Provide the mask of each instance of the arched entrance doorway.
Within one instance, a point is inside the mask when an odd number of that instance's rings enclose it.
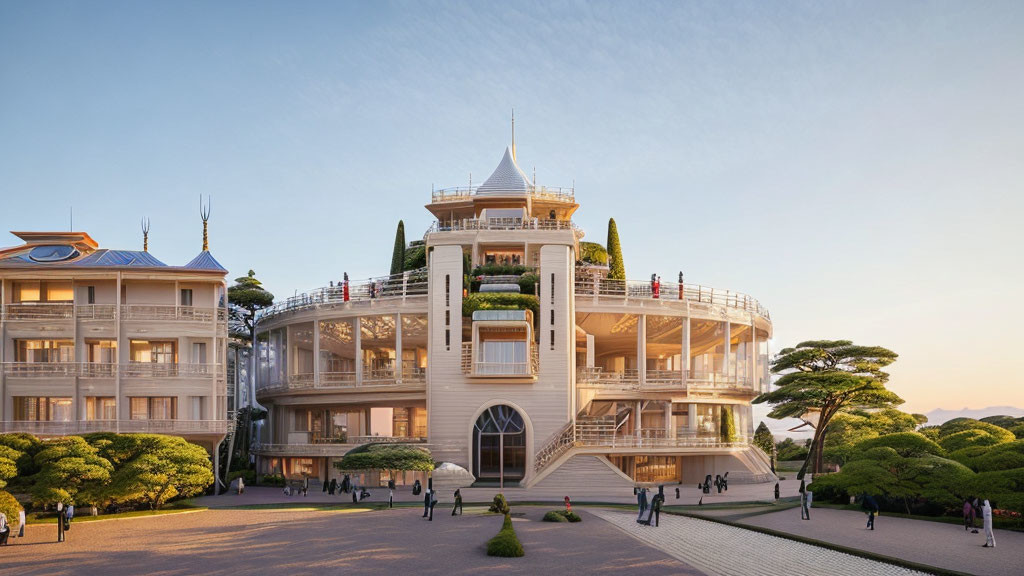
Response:
[[[474,425],[473,442],[474,467],[473,474],[479,480],[493,480],[516,481],[522,480],[526,471],[526,442],[525,425],[522,415],[509,405],[496,405],[488,408],[478,417]]]

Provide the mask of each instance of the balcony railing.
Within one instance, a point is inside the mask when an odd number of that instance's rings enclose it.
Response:
[[[644,377],[636,370],[626,370],[622,372],[606,372],[601,367],[577,369],[577,383],[578,387],[615,390],[661,390],[668,389],[689,392],[730,392],[756,392],[752,381],[749,377],[701,371],[681,371],[647,370]]]
[[[462,346],[461,365],[463,374],[473,376],[524,376],[535,375],[539,370],[539,348],[529,342],[529,360],[524,362],[488,362],[475,360],[473,354],[473,344],[465,341]]]
[[[222,366],[214,364],[140,363],[115,364],[111,363],[64,363],[42,362],[3,362],[2,367],[4,374],[10,377],[27,377],[50,378],[69,377],[98,378],[113,377],[120,372],[121,377],[136,378],[200,377],[204,378],[218,376]]]
[[[642,429],[639,434],[621,434],[621,430],[617,431],[613,425],[582,423],[576,423],[574,443],[581,446],[597,446],[619,448],[729,448],[746,447],[749,443],[749,438],[741,435],[736,435],[732,441],[724,441],[718,436],[677,435],[673,437],[667,434],[665,429]]]
[[[31,302],[25,303],[7,304],[2,307],[3,319],[8,321],[27,320],[38,320],[69,319],[73,317],[74,311],[74,305],[71,303],[38,303]]]
[[[534,218],[530,219],[518,218],[490,218],[482,219],[472,218],[468,219],[441,221],[434,221],[423,237],[425,239],[432,234],[440,232],[450,232],[488,230],[530,230],[551,231],[566,230],[573,231],[579,239],[583,237],[583,231],[572,220],[558,220]]]
[[[530,186],[525,193],[536,199],[549,200],[570,203],[574,202],[574,188],[534,186]],[[458,202],[472,199],[476,195],[477,187],[453,187],[440,190],[432,191],[432,203]]]
[[[425,297],[427,293],[428,278],[426,267],[394,275],[349,282],[347,288],[343,282],[339,282],[334,286],[318,288],[278,302],[258,313],[258,318],[262,321],[283,313],[312,309],[323,306],[337,305],[350,302],[359,305],[371,305],[376,302],[406,299],[412,297]]]
[[[275,392],[291,390],[299,391],[303,390],[372,388],[397,386],[418,388],[424,386],[426,381],[426,368],[407,369],[403,371],[401,380],[397,379],[394,369],[372,369],[364,367],[362,381],[358,380],[356,372],[321,372],[317,381],[313,373],[302,373],[289,376],[285,382],[277,381],[268,382],[262,379],[257,381],[257,390],[264,392]]]
[[[306,443],[296,444],[262,443],[255,448],[257,453],[266,456],[340,456],[359,445],[370,443],[414,443],[418,444],[427,442],[427,437],[394,437],[372,436],[353,436],[348,438],[342,443]]]
[[[133,304],[121,306],[121,320],[143,320],[201,322],[211,322],[215,319],[219,322],[226,321],[227,310],[223,308],[167,305],[146,305]]]
[[[24,432],[39,435],[63,435],[107,431],[139,433],[188,434],[225,434],[232,422],[228,420],[87,420],[83,421],[0,421],[0,431],[5,433]]]
[[[735,308],[755,313],[770,320],[769,311],[751,296],[734,291],[717,289],[691,284],[680,284],[673,282],[658,282],[630,280],[615,280],[606,278],[594,273],[593,268],[577,268],[575,287],[576,297],[591,296],[597,302],[613,299],[617,301],[624,299],[668,301],[687,301]]]
[[[71,303],[20,303],[3,305],[3,318],[7,321],[68,319],[75,318],[82,320],[115,320],[117,307],[113,304],[97,304],[75,305]],[[185,321],[190,322],[211,322],[215,319],[219,322],[226,322],[227,311],[223,308],[165,305],[132,305],[121,305],[121,320]]]

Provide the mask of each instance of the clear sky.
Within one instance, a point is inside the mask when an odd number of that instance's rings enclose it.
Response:
[[[890,347],[900,354],[890,383],[913,411],[1009,404],[1024,407],[1024,239],[1024,2],[484,3],[41,2],[2,0],[0,12],[0,230],[67,229],[69,206],[74,205],[75,225],[109,248],[140,248],[139,218],[152,219],[150,251],[169,264],[184,264],[201,249],[198,195],[212,195],[211,249],[234,278],[253,268],[278,297],[327,284],[347,270],[354,279],[387,273],[397,219],[404,218],[409,239],[427,229],[430,188],[481,182],[497,164],[509,139],[509,109],[515,105],[519,163],[543,185],[575,185],[586,238],[604,243],[608,217],[618,220],[629,277],[662,276],[751,293],[772,310],[775,350],[805,339],[842,338]]]

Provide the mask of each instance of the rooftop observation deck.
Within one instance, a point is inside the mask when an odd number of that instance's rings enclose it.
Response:
[[[485,194],[478,194],[479,187],[453,187],[432,191],[431,204],[435,204],[470,201],[477,197],[492,197],[500,194],[492,192]],[[524,195],[534,200],[570,203],[575,203],[574,188],[536,186],[528,184]],[[516,191],[513,195],[524,196],[523,192]]]
[[[695,284],[659,281],[656,287],[654,282],[647,280],[614,280],[590,273],[587,268],[578,267],[576,272],[575,293],[577,298],[591,296],[595,303],[603,303],[620,302],[624,300],[659,301],[663,302],[675,300],[714,305],[752,312],[770,321],[770,314],[767,308],[751,296],[740,292],[718,289]]]

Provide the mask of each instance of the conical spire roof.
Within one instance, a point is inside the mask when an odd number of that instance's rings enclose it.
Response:
[[[503,157],[498,166],[482,185],[476,190],[476,195],[502,195],[519,194],[526,195],[532,189],[532,185],[527,177],[515,162],[511,149],[507,147]]]

